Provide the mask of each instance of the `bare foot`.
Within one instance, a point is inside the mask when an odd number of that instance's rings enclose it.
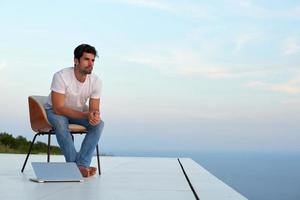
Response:
[[[79,169],[83,177],[89,177],[95,175],[96,172],[94,172],[88,167],[78,166]]]
[[[97,169],[96,167],[89,167],[89,169],[93,176],[95,173],[96,175]]]

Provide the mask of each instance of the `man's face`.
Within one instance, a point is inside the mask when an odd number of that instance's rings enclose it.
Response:
[[[82,56],[81,56],[79,60],[77,59],[75,59],[75,64],[76,66],[82,74],[91,74],[91,72],[92,72],[95,59],[95,56],[94,55],[90,53],[86,53],[84,52]]]

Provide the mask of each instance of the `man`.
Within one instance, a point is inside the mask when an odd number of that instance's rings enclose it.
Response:
[[[44,104],[49,121],[55,130],[57,140],[67,162],[75,162],[84,177],[95,175],[97,168],[90,166],[91,161],[95,148],[98,143],[104,124],[100,116],[100,99],[102,83],[100,79],[94,74],[92,72],[97,51],[94,47],[87,44],[82,44],[74,49],[74,67],[65,68],[59,71],[54,74],[51,86],[51,92],[48,97],[48,101]],[[85,126],[88,131],[83,141],[79,152],[76,151],[71,135],[68,129],[68,124],[77,124]],[[87,101],[89,101],[88,105],[88,110],[85,110]]]

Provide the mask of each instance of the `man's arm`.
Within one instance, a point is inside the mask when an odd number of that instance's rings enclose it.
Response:
[[[98,99],[90,98],[89,101],[89,111],[92,112],[92,111],[96,111],[100,112],[100,99]]]
[[[98,99],[90,98],[89,103],[89,123],[92,125],[96,125],[101,122],[100,111],[100,99]]]
[[[89,112],[82,112],[74,110],[70,108],[65,107],[64,102],[65,104],[65,95],[63,94],[52,91],[51,93],[53,112],[54,110],[55,114],[62,115],[72,118],[76,118],[85,119],[89,118]]]

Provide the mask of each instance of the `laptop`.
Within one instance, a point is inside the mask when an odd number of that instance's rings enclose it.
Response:
[[[77,166],[74,162],[53,162],[49,163],[45,162],[31,162],[36,178],[30,178],[31,181],[42,183],[47,182],[83,182],[84,180]]]

